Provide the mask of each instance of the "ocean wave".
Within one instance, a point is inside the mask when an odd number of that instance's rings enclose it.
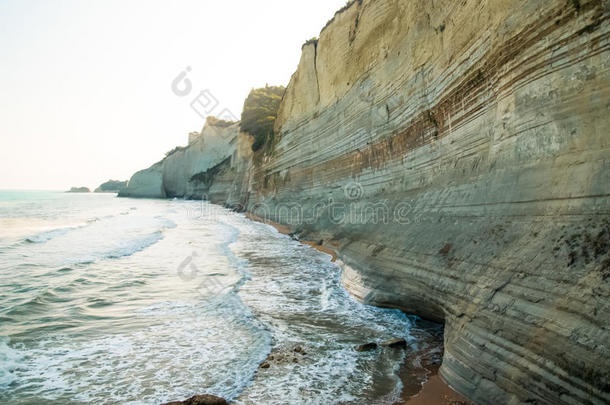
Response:
[[[102,219],[79,226],[59,228],[33,235],[12,246],[11,258],[18,263],[27,263],[28,267],[37,266],[62,268],[61,272],[68,272],[73,267],[82,266],[105,260],[127,257],[144,250],[163,239],[165,231],[176,228],[177,224],[173,221],[162,216],[150,217],[135,216],[128,219],[119,215]]]
[[[99,225],[99,223],[104,221],[123,220],[119,217],[129,215],[136,209],[132,208],[127,211],[120,212],[119,214],[109,215],[98,217],[93,217],[80,224],[73,226],[64,226],[48,230],[25,237],[22,242],[34,244],[41,244],[66,235],[71,232],[76,230],[80,230],[86,227],[94,225]],[[155,216],[154,219],[158,221],[161,230],[166,229],[172,229],[177,226],[173,221],[161,216]]]
[[[163,232],[168,229],[174,229],[177,225],[172,221],[165,218],[156,218],[157,224],[153,227],[157,229],[149,233],[136,233],[135,235],[125,234],[113,241],[104,241],[104,243],[113,242],[106,246],[102,244],[97,246],[89,255],[81,256],[73,256],[76,258],[70,263],[75,264],[88,264],[109,259],[116,259],[131,256],[146,249],[162,240],[164,236]]]
[[[41,314],[49,310],[51,304],[58,303],[63,303],[71,301],[71,298],[67,298],[59,295],[48,289],[39,293],[19,304],[14,306],[7,311],[5,315],[12,316],[26,316],[34,314]]]
[[[173,229],[177,227],[177,224],[173,221],[163,216],[155,216],[154,218],[160,222],[160,226],[164,229]]]
[[[3,314],[14,341],[0,352],[0,403],[36,397],[55,403],[160,403],[187,397],[204,389],[238,403],[343,403],[356,402],[377,403],[378,394],[384,403],[391,403],[403,387],[395,374],[412,347],[411,320],[398,311],[363,306],[341,288],[340,269],[323,254],[299,244],[269,228],[213,207],[218,218],[187,223],[178,209],[174,214],[151,208],[146,200],[135,214],[96,221],[86,228],[12,252],[14,264],[6,274],[25,271],[21,282],[10,290],[19,295],[17,315]],[[173,270],[182,258],[196,249],[201,279],[183,285]],[[370,353],[354,352],[354,345],[399,336],[409,340],[409,351],[381,349]],[[292,351],[297,344],[308,352],[296,362],[275,363],[267,370],[258,367],[274,349],[283,348]],[[211,283],[222,280],[223,292],[204,296],[194,288],[201,280]],[[28,267],[34,283],[28,283],[24,274]],[[162,240],[166,240],[142,254],[134,255]],[[26,262],[37,262],[21,270],[18,264]],[[384,387],[374,393],[367,391],[374,386]],[[117,212],[126,212],[122,204]]]
[[[7,383],[17,381],[21,384],[10,387],[7,394],[11,399],[26,394],[48,398],[52,402],[60,403],[66,399],[80,402],[145,404],[166,402],[181,397],[185,397],[203,387],[208,391],[229,398],[237,396],[252,380],[258,369],[258,365],[270,351],[271,335],[251,324],[238,307],[228,318],[226,313],[216,313],[200,303],[167,303],[163,308],[148,308],[153,312],[178,309],[179,317],[171,316],[163,323],[118,334],[75,340],[60,336],[41,340],[25,348],[10,351],[13,367],[6,367],[0,356],[0,368],[5,369],[9,377],[4,377]],[[71,390],[78,386],[77,393]],[[146,371],[139,374],[135,370]]]
[[[50,230],[26,237],[23,241],[27,243],[44,243],[58,237],[65,235],[71,231],[81,228],[83,226],[77,226],[73,227],[67,227]]]
[[[6,389],[16,381],[15,371],[19,366],[21,359],[21,357],[18,352],[9,346],[10,340],[5,337],[0,337],[0,389]]]
[[[112,250],[105,253],[100,259],[115,259],[127,256],[130,256],[140,251],[141,251],[163,239],[163,234],[160,230],[151,234],[142,236],[128,241],[127,243]]]

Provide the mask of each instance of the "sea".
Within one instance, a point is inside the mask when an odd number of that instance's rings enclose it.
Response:
[[[341,267],[331,257],[278,232],[275,228],[208,202],[119,198],[114,194],[78,194],[44,191],[0,191],[0,404],[159,404],[205,393],[217,395],[239,404],[394,404],[404,395],[405,385],[422,384],[429,375],[422,363],[422,353],[440,353],[442,342],[437,330],[399,311],[366,306],[356,300],[341,286]],[[380,348],[367,352],[355,351],[354,346],[399,337],[407,339],[407,348]]]

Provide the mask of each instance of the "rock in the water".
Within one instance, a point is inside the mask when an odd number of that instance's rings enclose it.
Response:
[[[267,369],[270,368],[270,363],[267,362],[263,362],[259,367],[263,369]]]
[[[406,347],[407,343],[405,339],[403,338],[395,338],[382,342],[381,344],[382,346],[393,347]]]
[[[371,351],[377,348],[377,343],[372,342],[370,343],[362,344],[355,347],[354,349],[359,352],[362,352]]]
[[[206,394],[201,395],[196,395],[186,400],[182,401],[176,401],[163,404],[161,405],[228,405],[227,401],[223,398],[212,395]]]

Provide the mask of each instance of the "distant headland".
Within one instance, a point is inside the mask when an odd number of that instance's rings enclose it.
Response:
[[[89,193],[91,192],[89,188],[85,187],[71,187],[70,190],[66,191],[66,193]]]
[[[109,180],[102,184],[93,191],[96,193],[117,193],[123,191],[127,186],[127,181],[113,180]]]

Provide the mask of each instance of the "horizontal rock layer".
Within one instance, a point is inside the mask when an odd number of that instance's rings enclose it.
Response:
[[[365,303],[396,308],[445,323],[445,354],[440,372],[450,385],[479,404],[601,404],[610,403],[610,321],[610,141],[609,2],[577,0],[472,0],[454,1],[364,0],[351,2],[322,30],[319,40],[305,44],[299,66],[286,91],[276,123],[276,142],[273,153],[251,155],[246,134],[237,135],[234,158],[205,172],[205,188],[212,201],[226,203],[292,227],[300,235],[337,250],[344,267],[344,285]],[[193,194],[185,180],[193,171],[163,168],[161,188],[165,194]],[[182,161],[162,166],[181,167]]]
[[[324,29],[318,42],[304,46],[302,58],[284,97],[276,127],[281,137],[268,161],[256,166],[248,209],[280,223],[293,225],[293,231],[337,249],[345,265],[344,284],[360,299],[371,304],[394,307],[445,323],[445,352],[440,374],[457,390],[479,403],[606,404],[610,399],[609,297],[610,191],[610,99],[608,3],[597,1],[370,1],[354,2]]]

